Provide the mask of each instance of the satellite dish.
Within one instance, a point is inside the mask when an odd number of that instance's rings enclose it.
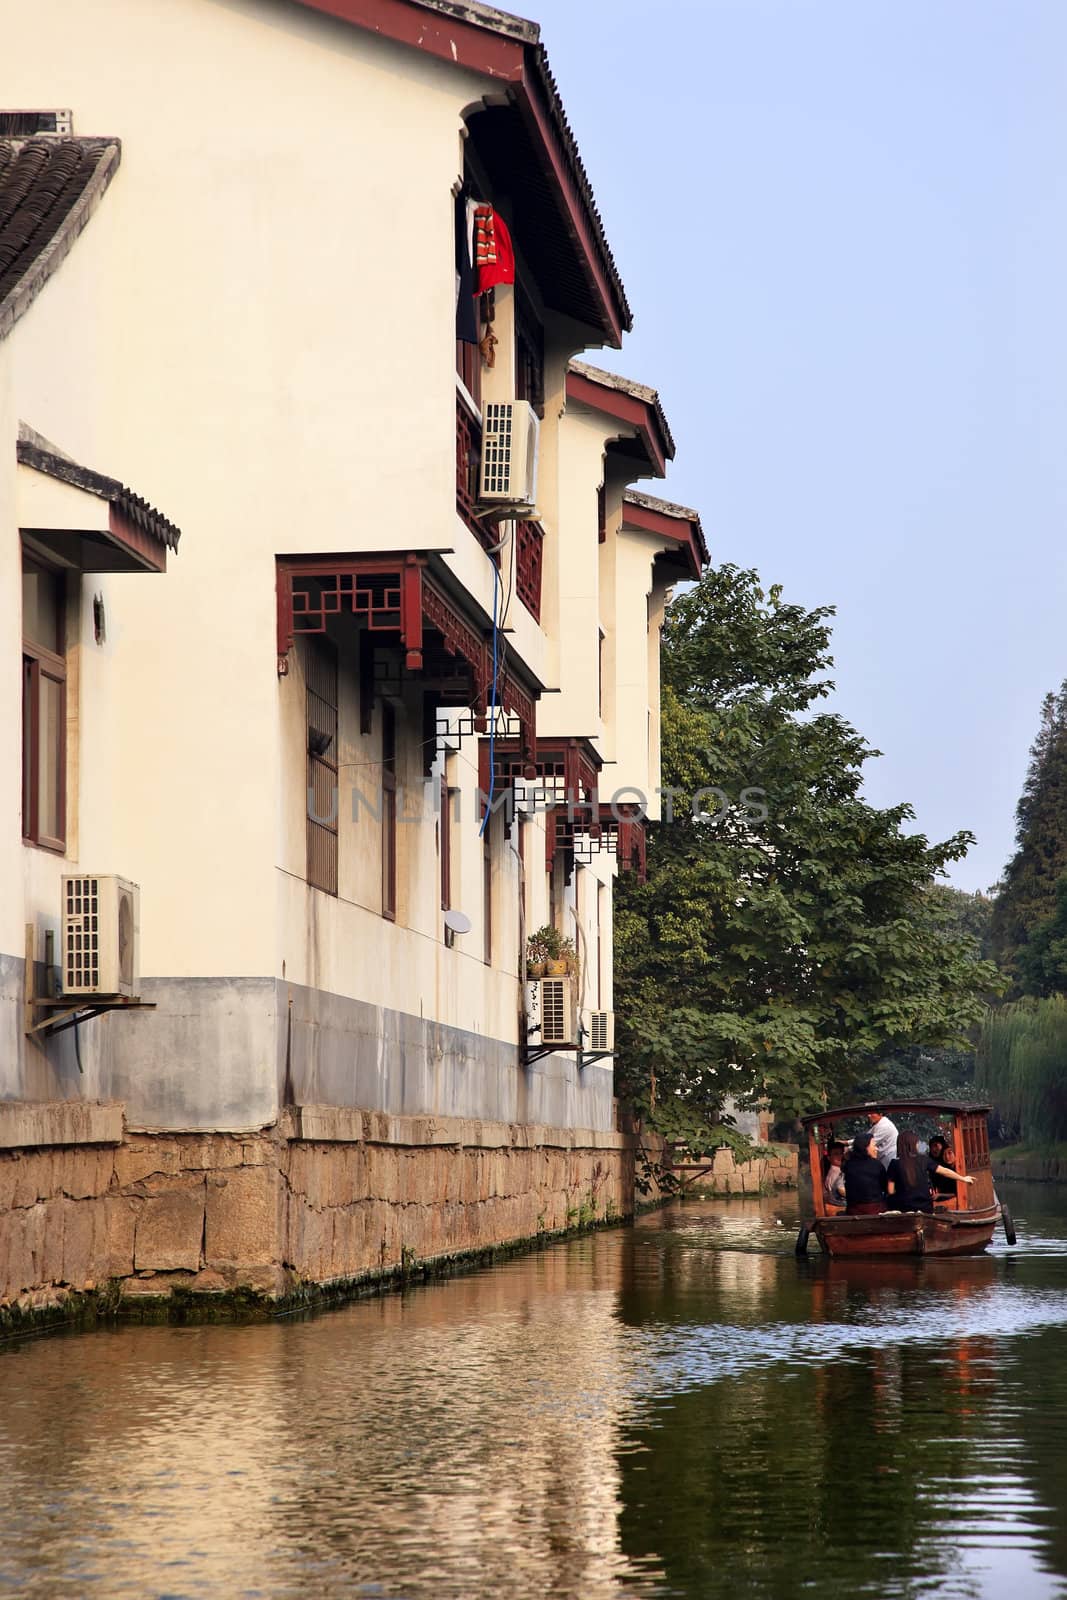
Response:
[[[456,909],[450,909],[445,911],[443,919],[445,927],[455,934],[462,935],[468,933],[472,926],[471,918],[465,913]]]

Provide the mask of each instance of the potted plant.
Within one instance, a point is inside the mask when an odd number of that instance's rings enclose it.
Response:
[[[528,936],[526,947],[526,975],[528,979],[538,979],[545,975],[548,952],[544,936],[555,931],[547,928],[541,928]]]
[[[578,968],[578,959],[574,941],[568,937],[561,937],[559,943],[559,951],[556,961],[556,974],[561,975],[565,974],[576,975]]]

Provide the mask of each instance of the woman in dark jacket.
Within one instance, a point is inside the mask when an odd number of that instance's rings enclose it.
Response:
[[[854,1138],[850,1155],[844,1167],[847,1215],[872,1215],[886,1210],[887,1172],[875,1155],[875,1147],[869,1131],[865,1131]]]
[[[932,1213],[934,1206],[931,1189],[938,1176],[948,1177],[967,1184],[973,1183],[973,1177],[961,1176],[941,1165],[933,1155],[923,1155],[918,1152],[918,1140],[914,1132],[904,1131],[898,1137],[897,1156],[889,1165],[887,1174],[890,1209],[901,1211],[919,1211]]]

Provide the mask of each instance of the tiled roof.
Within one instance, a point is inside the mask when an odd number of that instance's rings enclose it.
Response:
[[[430,0],[417,0],[423,7],[459,21],[465,21],[521,40],[528,43],[537,43],[540,38],[540,26],[535,22],[481,3],[476,0]]]
[[[76,463],[64,452],[23,423],[19,428],[16,457],[20,463],[107,501],[141,531],[173,550],[177,549],[180,531],[168,518],[119,481]]]
[[[700,520],[699,513],[695,510],[667,500],[638,491],[629,490],[623,495],[624,501],[669,516],[699,524]]]
[[[62,260],[88,220],[120,160],[119,140],[38,135],[26,139],[0,138],[0,339],[6,335]]]
[[[650,387],[599,368],[573,357],[568,364],[568,370],[577,373],[593,382],[629,395],[647,405],[653,410],[665,439],[667,456],[672,459],[675,452],[675,443],[657,391]]]
[[[707,564],[709,557],[707,542],[702,528],[699,513],[694,509],[634,490],[627,490],[623,496],[624,509],[626,504],[645,509],[658,515],[675,519],[689,524],[691,534],[695,539],[703,564]]]

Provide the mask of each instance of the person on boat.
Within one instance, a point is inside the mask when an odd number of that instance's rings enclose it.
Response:
[[[917,1211],[932,1213],[934,1209],[932,1186],[939,1178],[951,1177],[954,1186],[956,1181],[973,1184],[973,1178],[959,1176],[940,1163],[933,1153],[921,1154],[918,1149],[918,1138],[912,1131],[906,1130],[898,1135],[897,1154],[887,1169],[887,1185],[890,1199],[888,1208],[899,1211]]]
[[[845,1169],[846,1215],[874,1215],[886,1211],[887,1181],[886,1170],[877,1155],[877,1148],[871,1131],[855,1135]]]
[[[955,1196],[957,1176],[955,1154],[947,1138],[940,1133],[931,1137],[929,1144],[929,1153],[938,1165],[940,1175],[934,1179],[934,1190],[936,1195]],[[947,1168],[950,1175],[944,1175]]]
[[[898,1129],[881,1108],[872,1108],[866,1113],[870,1124],[870,1134],[876,1144],[876,1153],[884,1168],[888,1168],[889,1163],[897,1154]]]
[[[846,1204],[845,1178],[842,1165],[844,1160],[845,1148],[844,1144],[835,1140],[828,1146],[827,1157],[828,1166],[824,1182],[824,1189],[826,1200],[833,1205],[842,1206]]]

